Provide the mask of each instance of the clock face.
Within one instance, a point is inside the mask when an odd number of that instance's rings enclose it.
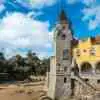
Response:
[[[68,60],[70,55],[70,50],[68,49],[64,49],[63,52],[63,60]]]

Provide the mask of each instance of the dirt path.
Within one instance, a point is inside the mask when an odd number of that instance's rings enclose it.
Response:
[[[6,87],[7,86],[2,87],[4,86],[0,86],[0,100],[39,100],[39,99],[41,95],[45,95],[46,93],[47,92],[43,91],[44,85],[45,84],[41,83],[37,82],[39,83],[33,83],[23,84],[25,85],[21,84],[20,86],[14,85],[10,85]]]

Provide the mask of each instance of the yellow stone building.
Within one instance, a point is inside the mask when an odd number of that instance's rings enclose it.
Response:
[[[100,73],[100,38],[99,36],[95,38],[90,38],[83,40],[79,40],[78,44],[76,46],[73,50],[73,55],[75,62],[78,66],[80,74],[84,74],[82,73],[87,74],[96,74]]]

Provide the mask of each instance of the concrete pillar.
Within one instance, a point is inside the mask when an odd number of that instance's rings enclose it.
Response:
[[[46,85],[48,89],[49,87],[49,72],[47,72],[46,75]]]
[[[93,62],[91,63],[93,71],[92,69],[93,76],[94,75],[96,75],[95,68],[95,63]],[[94,79],[90,79],[90,84],[94,86],[96,85],[96,80]]]
[[[80,75],[81,73],[81,68],[80,64],[78,64],[79,72]]]
[[[96,73],[95,71],[96,67],[95,69],[95,64],[94,63],[90,64],[92,65],[93,71],[92,71],[95,76]]]

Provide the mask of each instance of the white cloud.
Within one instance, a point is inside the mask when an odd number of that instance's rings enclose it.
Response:
[[[89,31],[90,30],[94,30],[99,27],[100,27],[100,5],[97,4],[97,0],[68,0],[68,2],[69,4],[82,3],[85,5],[83,9],[82,10],[83,15],[82,20],[86,22],[87,22],[88,26]]]
[[[1,13],[4,9],[5,11],[5,7],[2,3],[0,6],[0,11]]]
[[[33,12],[29,12],[27,16],[30,17],[34,17],[34,18],[38,16],[43,14],[43,12],[37,12],[31,11]]]
[[[52,48],[52,44],[49,42],[44,46],[47,48]]]
[[[80,1],[78,0],[67,0],[67,3],[70,4],[74,4]]]
[[[50,31],[52,32],[49,32],[49,39],[52,43],[53,42],[54,30]]]
[[[96,2],[96,0],[83,0],[82,2],[86,5],[90,5]]]
[[[84,7],[83,13],[84,15],[82,19],[83,21],[87,21],[89,26],[89,29],[92,30],[93,30],[99,27],[100,25],[100,6],[93,6],[95,7],[85,8]],[[93,19],[93,17],[94,17],[94,18]]]
[[[0,25],[0,44],[3,44],[1,45],[0,46],[1,48],[5,48],[8,53],[11,52],[13,53],[14,52],[19,48],[34,48],[34,51],[36,47],[42,49],[39,47],[45,48],[43,49],[50,47],[51,47],[49,43],[50,43],[49,36],[49,30],[48,32],[49,23],[47,22],[41,22],[37,20],[33,19],[28,16],[21,13],[11,13],[13,14],[9,14],[2,19]]]
[[[42,52],[38,53],[39,58],[42,59],[45,57],[47,58],[52,55],[54,54],[46,52],[45,52]]]
[[[67,0],[68,5],[69,4],[82,3],[86,5],[90,5],[95,2],[97,1],[95,0]]]
[[[98,22],[91,20],[89,22],[89,30],[93,30],[98,26]]]
[[[57,0],[29,0],[30,3],[34,6],[43,6],[44,5],[49,6],[53,5],[56,1]]]
[[[48,53],[46,52],[42,52],[38,53],[39,58],[41,59],[45,57],[48,57]]]
[[[26,1],[20,0],[15,1],[18,2],[22,4],[23,5],[27,6],[28,4],[34,8],[38,8],[39,9],[45,6],[51,6],[55,4],[57,0],[24,0]],[[23,2],[24,2],[24,3],[23,4]]]

